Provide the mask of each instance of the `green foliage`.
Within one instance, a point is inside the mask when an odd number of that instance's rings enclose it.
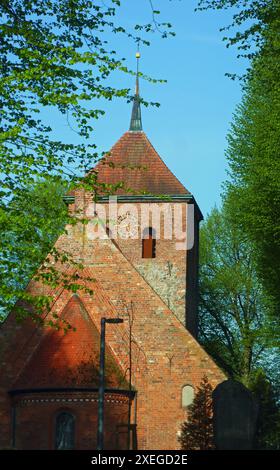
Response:
[[[0,252],[1,261],[0,282],[0,312],[7,313],[17,298],[23,298],[23,290],[39,265],[49,253],[54,252],[53,244],[58,236],[63,230],[68,219],[67,208],[62,199],[69,185],[63,180],[49,177],[34,184],[27,190],[14,196],[9,203],[0,208],[1,247]],[[44,297],[36,301],[44,304]]]
[[[249,72],[245,75],[243,99],[235,114],[228,138],[229,142],[227,154],[230,167],[230,181],[226,187],[225,197],[232,212],[238,214],[239,224],[254,246],[258,269],[267,291],[275,305],[275,311],[279,313],[280,303],[279,285],[280,277],[280,227],[279,223],[280,203],[279,163],[280,133],[280,66],[279,58],[280,50],[280,0],[198,0],[198,9],[232,9],[233,15],[232,24],[227,29],[234,28],[234,35],[228,39],[228,45],[237,45],[241,54],[251,59]]]
[[[130,98],[130,89],[111,87],[108,81],[113,72],[131,73],[126,66],[124,58],[118,58],[118,53],[110,48],[107,38],[115,34],[126,34],[129,38],[149,44],[146,38],[137,36],[114,21],[117,12],[121,7],[121,2],[114,0],[104,1],[72,0],[19,0],[15,2],[3,0],[0,5],[0,57],[1,71],[0,94],[1,109],[0,146],[0,172],[2,176],[2,195],[8,196],[28,183],[32,183],[37,176],[46,177],[53,171],[60,174],[65,172],[70,178],[72,165],[83,170],[94,163],[97,156],[94,143],[67,144],[62,141],[52,140],[50,120],[43,120],[41,111],[43,107],[47,107],[49,112],[54,108],[59,111],[83,139],[89,138],[93,128],[93,121],[103,115],[104,111],[97,104],[100,99],[111,100],[115,97]],[[160,29],[161,23],[155,23],[146,25],[137,25],[143,35]],[[164,23],[165,32],[169,30],[171,25]]]
[[[212,9],[221,10],[232,9],[233,15],[232,23],[225,27],[221,28],[221,31],[234,30],[233,36],[224,38],[227,42],[227,46],[237,45],[240,55],[251,59],[260,49],[264,43],[267,26],[274,21],[279,19],[280,9],[279,0],[198,0],[198,5],[197,10],[205,10]]]
[[[280,411],[276,393],[270,381],[268,380],[264,371],[258,368],[251,380],[249,387],[251,389],[257,400],[259,405],[259,411],[255,447],[259,449],[279,449],[280,447],[279,437],[280,433]]]
[[[66,218],[60,192],[56,186],[52,199],[51,188],[37,181],[50,181],[50,175],[55,182],[64,181],[82,185],[96,196],[98,192],[111,189],[99,184],[97,176],[94,172],[81,183],[81,174],[92,168],[99,157],[92,136],[94,121],[104,114],[101,103],[117,98],[132,99],[130,89],[111,85],[114,74],[136,74],[127,68],[125,61],[109,42],[116,44],[115,35],[125,35],[129,40],[149,46],[148,38],[151,33],[156,33],[163,37],[174,34],[169,23],[161,23],[156,9],[151,2],[147,2],[147,8],[152,20],[147,24],[132,26],[131,30],[127,30],[116,20],[117,14],[121,19],[122,3],[118,0],[98,1],[84,0],[19,0],[15,1],[1,0],[0,5],[0,171],[1,178],[0,197],[0,221],[2,245],[0,252],[0,312],[9,309],[16,299],[21,299],[29,304],[31,300],[23,289],[29,276],[34,273],[50,249]],[[67,142],[62,138],[54,138],[56,129],[52,127],[52,112],[58,113],[75,133],[73,141]],[[61,279],[54,269],[50,269],[41,278],[45,282],[54,284]],[[46,309],[50,299],[38,296],[36,300],[36,309]],[[51,255],[63,262],[70,261],[66,254],[53,251]],[[74,291],[80,287],[76,279],[68,279],[69,288]],[[145,80],[157,81],[142,75]],[[67,287],[67,279],[63,279],[63,284]]]
[[[235,205],[231,209],[227,203],[227,208],[220,211],[214,209],[203,226],[201,232],[201,253],[200,292],[201,296],[199,333],[201,341],[208,352],[225,371],[232,378],[242,382],[253,391],[260,405],[256,443],[256,448],[278,448],[278,435],[280,423],[277,388],[277,377],[279,380],[279,365],[274,356],[279,347],[279,324],[271,318],[271,305],[258,277],[255,262],[255,252],[254,247],[239,224],[236,214],[232,215]]]
[[[280,65],[279,61],[280,45],[279,33],[280,27],[280,5],[278,0],[265,1],[261,0],[244,2],[240,0],[226,0],[220,1],[200,0],[200,8],[226,8],[234,6],[239,8],[232,21],[237,28],[249,19],[253,23],[243,34],[238,30],[235,39],[241,49],[248,49],[250,40],[256,38],[258,45],[257,54],[253,60],[250,72],[245,85],[245,93],[241,104],[236,111],[229,136],[228,156],[231,180],[227,187],[226,197],[229,201],[229,206],[238,214],[240,226],[249,236],[254,245],[258,260],[258,267],[268,291],[276,303],[277,311],[280,305],[279,285],[280,277],[280,227],[279,223],[280,203],[280,185],[278,176],[280,171],[279,160],[280,126]]]
[[[243,273],[243,279],[239,285],[240,269],[232,272],[232,280],[237,282],[236,293],[241,287],[243,292],[242,310],[247,310],[246,316],[240,316],[240,305],[236,304],[237,315],[232,316],[228,299],[222,304],[218,288],[226,285],[222,276],[222,285],[212,283],[211,272],[203,271],[206,278],[206,303],[202,304],[202,320],[201,333],[208,349],[231,376],[241,380],[254,391],[260,403],[260,413],[257,440],[257,448],[279,448],[279,398],[276,394],[279,377],[279,317],[280,299],[279,289],[280,275],[280,227],[279,223],[280,203],[279,167],[280,129],[280,65],[279,61],[280,45],[280,0],[199,0],[198,9],[232,9],[233,13],[232,25],[222,30],[233,30],[233,36],[225,38],[228,46],[236,45],[241,54],[252,61],[243,81],[244,96],[241,104],[237,108],[228,138],[229,143],[227,153],[230,170],[230,180],[225,184],[223,214],[230,230],[234,226],[239,236],[239,245],[242,249],[240,261]],[[235,290],[228,286],[224,291],[224,295],[231,295]],[[219,236],[225,241],[227,237],[225,227]],[[229,251],[225,251],[225,261],[228,262]],[[248,256],[248,270],[246,274],[246,252]],[[233,250],[232,238],[230,244]]]
[[[252,76],[248,84],[242,103],[238,108],[233,121],[228,139],[229,143],[227,154],[230,167],[230,180],[227,185],[225,198],[227,203],[238,216],[240,226],[247,234],[254,246],[258,264],[258,269],[267,290],[275,304],[275,311],[279,314],[280,302],[279,286],[280,280],[280,224],[279,220],[280,208],[280,160],[279,156],[280,142],[280,64],[279,60],[280,46],[279,34],[271,32],[271,39],[263,50],[262,55],[253,63]],[[278,32],[280,27],[280,19],[278,25]]]
[[[253,248],[236,222],[230,216],[225,209],[221,211],[214,209],[202,227],[201,234],[200,263],[200,324],[199,329],[200,339],[208,351],[228,375],[248,385],[250,378],[264,351],[271,346],[271,334],[272,326],[269,316],[269,306],[256,273]]]
[[[212,395],[213,389],[206,376],[204,376],[199,387],[198,388],[193,402],[188,409],[188,420],[182,424],[180,437],[178,438],[182,450],[210,450],[214,449],[213,436],[213,412]]]

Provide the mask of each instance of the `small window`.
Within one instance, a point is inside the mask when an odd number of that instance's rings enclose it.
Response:
[[[184,408],[189,406],[193,403],[194,397],[194,389],[191,385],[187,385],[182,388],[182,407],[184,407]]]
[[[75,433],[75,418],[71,413],[67,412],[61,412],[56,416],[55,431],[55,449],[60,450],[67,450],[74,449]]]
[[[142,258],[155,258],[156,256],[156,244],[155,231],[151,226],[143,231],[142,242]]]

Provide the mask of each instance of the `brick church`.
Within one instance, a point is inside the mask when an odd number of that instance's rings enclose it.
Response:
[[[75,294],[61,284],[54,289],[33,279],[26,288],[33,296],[46,295],[52,298],[51,308],[46,314],[46,321],[56,318],[72,327],[65,335],[64,328],[43,327],[28,319],[18,324],[12,311],[0,328],[0,448],[33,449],[96,449],[98,424],[100,337],[101,319],[122,319],[121,323],[108,323],[106,327],[105,348],[104,439],[104,449],[155,449],[166,450],[179,448],[178,437],[181,425],[187,419],[188,407],[192,402],[202,377],[206,375],[214,388],[227,378],[207,354],[197,340],[199,222],[203,218],[193,196],[170,171],[143,132],[137,76],[137,82],[129,131],[124,133],[105,158],[92,170],[100,182],[110,186],[117,197],[113,202],[122,210],[116,221],[126,231],[131,223],[130,213],[148,208],[150,212],[160,213],[160,225],[155,227],[149,216],[145,223],[137,218],[136,231],[125,236],[120,231],[114,237],[106,225],[110,217],[100,212],[109,210],[109,197],[103,194],[96,203],[91,191],[77,189],[64,198],[70,212],[78,218],[84,216],[89,224],[79,222],[68,227],[55,243],[58,251],[70,253],[76,264],[51,261],[62,275],[74,278],[80,287]],[[166,204],[172,219],[170,224],[180,208],[186,233],[188,224],[192,224],[193,244],[179,248],[173,229],[169,237],[164,236],[163,217]],[[102,237],[93,236],[88,228],[100,227],[104,228]]]

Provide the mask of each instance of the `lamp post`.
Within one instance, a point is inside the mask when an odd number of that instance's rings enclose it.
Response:
[[[111,323],[116,324],[123,323],[123,319],[117,318],[109,318],[101,317],[101,325],[100,348],[100,356],[99,379],[99,389],[98,412],[98,416],[97,439],[97,450],[103,450],[104,444],[104,402],[105,380],[105,331],[106,323]]]

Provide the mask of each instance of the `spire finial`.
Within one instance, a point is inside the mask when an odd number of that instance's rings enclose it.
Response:
[[[140,108],[140,104],[139,85],[139,60],[141,56],[139,50],[139,43],[138,41],[138,46],[136,54],[137,65],[136,78],[136,84],[135,93],[133,101],[132,116],[131,114],[130,128],[129,130],[133,132],[137,132],[142,131],[141,106]]]

